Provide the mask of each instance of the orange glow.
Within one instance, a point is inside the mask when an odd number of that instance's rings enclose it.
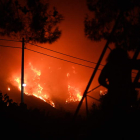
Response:
[[[10,87],[8,87],[8,91],[10,91]]]
[[[67,73],[67,77],[71,76],[70,75],[70,73]]]
[[[74,86],[72,86],[69,82],[68,84],[68,90],[69,96],[67,100],[66,98],[66,103],[71,102],[73,102],[80,101],[82,97],[80,90]],[[73,72],[75,74],[76,74],[75,67],[72,66]],[[70,78],[70,73],[67,73],[67,78]]]
[[[21,91],[21,81],[19,77],[17,77],[13,80],[16,81],[18,83],[18,87]]]
[[[102,91],[104,90],[100,90],[100,94],[101,96],[107,94],[107,90]]]
[[[73,85],[72,87],[69,83],[68,88],[69,98],[65,101],[68,102],[73,102],[80,101],[82,97],[81,94],[81,93],[77,87],[76,89]]]
[[[27,85],[24,88],[24,93],[27,95],[32,95],[51,105],[53,107],[55,107],[55,103],[52,100],[50,96],[52,95],[49,93],[53,92],[52,93],[56,91],[50,91],[50,90],[47,85],[45,81],[41,82],[41,79],[40,81],[42,74],[40,69],[34,67],[31,62],[25,67],[25,71],[24,82]],[[72,74],[76,74],[75,68],[73,66],[72,68],[72,73],[68,73],[68,71],[65,76],[67,77],[67,81],[63,81],[66,82],[68,82],[67,87],[66,95],[67,94],[68,94],[68,98],[65,98],[65,101],[66,103],[80,101],[82,97],[80,89],[76,87],[74,83],[71,80],[72,77],[71,76]],[[19,90],[21,90],[21,83],[20,74],[18,75],[14,75],[13,80],[14,78],[14,80],[13,84],[18,87]],[[57,70],[61,70],[61,68],[59,66]],[[51,69],[51,67],[48,68]]]
[[[84,90],[94,69],[92,69],[71,63],[43,55],[25,49],[25,77],[24,81],[26,85],[24,92],[29,95],[37,94],[40,98],[40,95],[45,100],[49,98],[55,102],[61,98],[64,102],[73,101],[74,99],[78,101]],[[80,58],[95,62],[98,62],[99,57],[106,42],[105,40],[97,43],[94,41],[89,41],[85,36],[83,30],[84,28],[83,23],[86,13],[90,14],[85,1],[69,1],[71,0],[62,2],[61,4],[60,1],[51,1],[51,5],[57,7],[57,10],[62,12],[62,16],[66,17],[62,24],[60,24],[60,28],[62,31],[62,35],[59,40],[55,42],[50,44],[44,43],[43,44],[37,43],[32,43],[52,50],[53,50]],[[11,84],[16,87],[20,90],[21,88],[20,82],[21,74],[21,50],[17,49],[9,48],[5,47],[1,47],[0,56],[0,62],[1,66],[0,75],[1,79],[0,86],[0,90],[9,92],[12,98],[14,99],[16,95],[10,93],[10,92],[14,92],[14,88],[10,87],[12,89],[9,91],[6,89],[9,88],[2,85],[8,85],[7,80]],[[92,67],[96,65],[79,60],[46,50],[26,43],[24,48],[29,48],[39,52],[43,53],[74,62]],[[4,41],[1,40],[1,45],[5,45],[17,47],[21,47],[23,43]],[[95,87],[94,85],[98,85],[97,77],[96,76],[92,85],[91,84],[91,89]],[[39,89],[38,83],[43,89],[38,94],[38,87]],[[3,37],[6,39],[18,40],[19,39],[8,37]],[[79,92],[76,93],[72,88],[78,88]],[[99,91],[97,88],[98,92],[95,92],[95,97],[98,97]],[[104,65],[106,62],[106,55],[104,60],[102,62]],[[110,53],[110,50],[108,48],[107,53]],[[101,73],[97,70],[97,74]],[[71,88],[67,88],[69,84]],[[72,100],[73,95],[75,98]],[[36,71],[39,74],[35,74]],[[69,72],[68,77],[66,76]],[[18,101],[20,102],[20,97]],[[70,10],[72,6],[72,10]],[[40,80],[36,78],[40,78]]]
[[[32,71],[35,73],[36,73],[37,76],[40,76],[41,75],[41,71],[40,70],[36,70],[35,67],[34,69],[31,63],[29,63],[30,66]]]
[[[43,91],[43,88],[41,84],[40,85],[40,81],[41,71],[36,69],[36,67],[35,69],[31,63],[29,63],[30,68],[32,75],[31,74],[25,75],[24,80],[26,84],[26,87],[24,87],[24,93],[27,95],[32,95],[44,101],[45,102],[49,103],[52,107],[55,107],[55,105],[53,101],[50,100],[52,99],[50,99],[48,94]],[[19,76],[18,76],[14,78],[15,83],[16,81],[15,85],[18,86],[19,90],[21,90],[21,81]]]

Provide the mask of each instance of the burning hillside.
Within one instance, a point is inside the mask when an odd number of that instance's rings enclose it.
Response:
[[[24,89],[24,93],[29,96],[32,95],[40,99],[49,104],[53,107],[55,107],[55,104],[53,100],[51,95],[51,91],[48,86],[48,84],[43,81],[42,82],[41,76],[42,74],[40,69],[34,67],[31,62],[25,68],[25,72],[24,81],[25,85]],[[65,103],[76,102],[76,101],[80,101],[82,97],[81,94],[80,90],[76,87],[72,85],[69,79],[70,75],[70,73],[68,73],[65,75],[67,79],[67,93],[64,93],[68,95],[66,99],[65,98]],[[19,90],[21,90],[21,80],[20,73],[13,74],[13,76],[12,80],[10,80],[14,86],[18,87]],[[75,68],[73,68],[73,73],[77,73],[75,71]],[[9,86],[7,90],[11,90]],[[51,70],[51,67],[48,68]],[[59,83],[58,84],[59,86]]]

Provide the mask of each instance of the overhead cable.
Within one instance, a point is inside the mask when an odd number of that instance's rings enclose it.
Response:
[[[23,42],[22,41],[12,40],[4,39],[0,39],[0,40],[7,41],[19,42]]]
[[[21,49],[21,47],[17,47],[11,46],[0,45],[0,47],[6,47],[13,48],[17,48]]]
[[[48,49],[48,48],[37,45],[31,43],[27,43],[33,45],[40,48],[48,50],[53,52],[58,53],[62,55],[63,55],[77,59],[91,63],[97,64],[97,63],[87,60],[80,58],[67,54],[63,53],[50,49]],[[99,64],[103,66],[105,65]]]
[[[30,49],[26,48],[27,50],[38,53],[44,55],[54,58],[68,62],[72,63],[86,67],[94,69],[94,68],[89,66],[78,63],[64,59],[50,55],[43,53]],[[97,69],[100,70],[102,69]]]

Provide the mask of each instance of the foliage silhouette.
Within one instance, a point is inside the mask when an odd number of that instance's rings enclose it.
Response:
[[[109,36],[110,33],[113,27],[115,21],[120,12],[123,12],[122,16],[116,30],[110,39],[110,43],[114,43],[116,47],[120,47],[129,50],[133,50],[138,47],[139,47],[140,43],[140,38],[139,40],[140,32],[140,1],[138,0],[128,0],[125,2],[120,1],[122,0],[111,0],[113,1],[108,0],[104,1],[105,0],[87,0],[87,4],[88,8],[92,13],[92,17],[90,20],[89,16],[86,17],[84,22],[85,26],[85,34],[90,40],[101,41],[99,40],[104,39],[108,40]]]
[[[0,21],[1,19],[0,26],[0,35],[5,36],[15,37],[19,39],[23,38],[24,37],[27,43],[28,42],[32,41],[30,42],[48,43],[52,43],[58,39],[60,37],[61,33],[60,28],[59,30],[58,24],[63,20],[63,16],[62,15],[58,13],[58,12],[55,7],[53,10],[54,11],[49,11],[49,3],[45,1],[41,0],[26,0],[23,2],[19,0],[1,0],[0,3]]]

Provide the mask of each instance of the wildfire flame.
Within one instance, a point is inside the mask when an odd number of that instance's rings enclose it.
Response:
[[[55,105],[53,101],[51,99],[47,90],[46,92],[45,89],[44,89],[42,84],[41,83],[40,79],[41,73],[41,71],[37,69],[33,66],[31,62],[30,62],[28,66],[29,68],[25,73],[24,80],[24,84],[27,86],[24,86],[24,93],[27,95],[32,95],[44,101],[45,102],[49,103],[52,107],[55,107]],[[71,75],[70,73],[66,73],[66,77],[68,78],[68,87],[67,85],[69,97],[66,99],[66,103],[80,101],[82,97],[80,90],[73,85],[73,82],[72,85],[69,78],[71,77]],[[21,82],[20,75],[16,76],[14,76],[14,82],[13,84],[17,86],[19,89],[20,91],[21,89]],[[73,67],[71,68],[73,69],[72,72],[74,74],[76,74],[75,68]],[[61,70],[61,66],[60,68],[57,69],[60,70]],[[51,67],[48,68],[51,69]]]
[[[71,86],[69,82],[68,87],[69,98],[65,101],[67,102],[65,103],[72,102],[80,101],[82,98],[81,91],[80,93],[79,89],[74,86]],[[70,73],[67,73],[67,77],[69,78],[70,77]],[[75,74],[76,74],[74,70],[73,72]]]
[[[41,71],[39,70],[37,70],[34,68],[33,67],[31,63],[31,61],[29,64],[31,68],[31,70],[35,73],[36,73],[37,76],[40,76],[41,75]]]
[[[44,93],[43,88],[39,82],[40,82],[41,71],[36,69],[36,67],[35,69],[31,63],[29,63],[30,69],[32,71],[33,75],[33,78],[30,74],[30,77],[27,77],[27,74],[24,78],[25,84],[26,82],[26,87],[24,87],[24,93],[27,95],[32,95],[44,101],[45,102],[49,103],[52,107],[56,107],[55,106],[54,102],[50,99],[48,94],[46,93]],[[21,81],[20,77],[15,77],[14,80],[15,81],[17,86],[18,86],[19,90],[21,90]],[[30,81],[28,80],[29,78],[30,80]]]
[[[66,101],[67,102],[73,102],[80,101],[82,97],[81,94],[81,93],[78,88],[73,87],[75,86],[68,85],[68,92],[70,96],[69,97]]]

